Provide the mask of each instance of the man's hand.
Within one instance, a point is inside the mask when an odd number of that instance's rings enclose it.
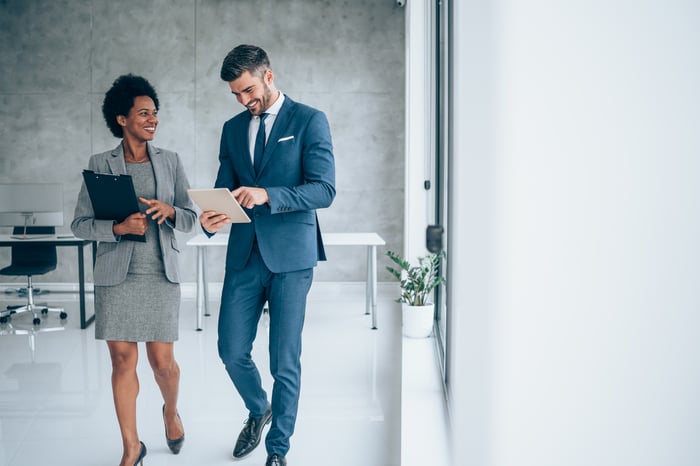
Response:
[[[269,198],[267,192],[264,188],[258,188],[242,186],[232,191],[232,194],[242,207],[250,209],[257,205],[262,205],[269,202]]]
[[[213,210],[203,211],[199,217],[199,221],[204,229],[211,234],[218,232],[222,228],[231,223],[231,218],[225,214],[221,214]]]

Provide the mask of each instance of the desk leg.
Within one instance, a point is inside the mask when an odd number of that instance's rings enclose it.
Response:
[[[210,316],[209,303],[208,281],[207,272],[208,266],[207,268],[207,263],[206,250],[203,249],[202,264],[203,289],[203,291],[204,316]]]
[[[94,314],[88,319],[86,319],[85,279],[84,254],[84,245],[78,245],[79,279],[79,290],[80,312],[80,328],[85,329],[88,325],[94,321],[95,316]],[[94,250],[93,252],[93,262],[94,260]]]
[[[377,294],[377,266],[376,249],[375,245],[370,246],[371,268],[371,275],[370,279],[371,285],[371,303],[372,325],[372,329],[377,329],[377,316],[376,312]]]
[[[370,315],[371,311],[372,304],[371,300],[372,292],[371,288],[372,272],[372,247],[368,245],[367,249],[366,268],[366,298],[365,315]]]
[[[197,266],[196,297],[196,331],[202,331],[202,325],[203,303],[204,299],[203,295],[204,291],[203,279],[204,267],[203,261],[204,249],[202,246],[197,246]]]

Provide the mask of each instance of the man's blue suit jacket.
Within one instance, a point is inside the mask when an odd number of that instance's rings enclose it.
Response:
[[[249,127],[251,115],[247,109],[226,122],[222,131],[219,159],[220,163],[215,186],[232,190],[242,186],[266,188],[270,203],[245,209],[252,222],[232,224],[227,252],[226,269],[239,270],[245,266],[256,237],[261,255],[268,269],[275,274],[315,267],[318,261],[326,258],[315,209],[329,207],[335,196],[335,168],[329,124],[324,113],[305,105],[297,103],[286,97],[275,120],[266,144],[260,168],[256,175],[249,149]]]

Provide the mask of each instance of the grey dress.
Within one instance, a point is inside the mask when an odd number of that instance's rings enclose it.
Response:
[[[166,278],[158,232],[159,225],[149,217],[145,243],[136,242],[130,260],[126,279],[118,285],[110,286],[95,286],[95,335],[97,339],[121,341],[144,342],[172,342],[178,340],[178,328],[180,297],[180,284],[171,282]],[[132,176],[136,195],[148,199],[156,199],[156,187],[152,164],[148,163],[126,164],[126,172]],[[142,213],[148,208],[145,204],[140,204]]]

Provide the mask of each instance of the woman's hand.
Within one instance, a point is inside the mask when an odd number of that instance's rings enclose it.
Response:
[[[123,222],[114,225],[112,229],[114,234],[120,236],[128,234],[140,235],[141,236],[146,233],[148,220],[147,216],[144,213],[138,212],[128,216]]]
[[[167,219],[175,220],[175,209],[170,205],[158,200],[151,200],[139,197],[139,201],[150,207],[146,210],[145,214],[149,216],[160,225]]]

